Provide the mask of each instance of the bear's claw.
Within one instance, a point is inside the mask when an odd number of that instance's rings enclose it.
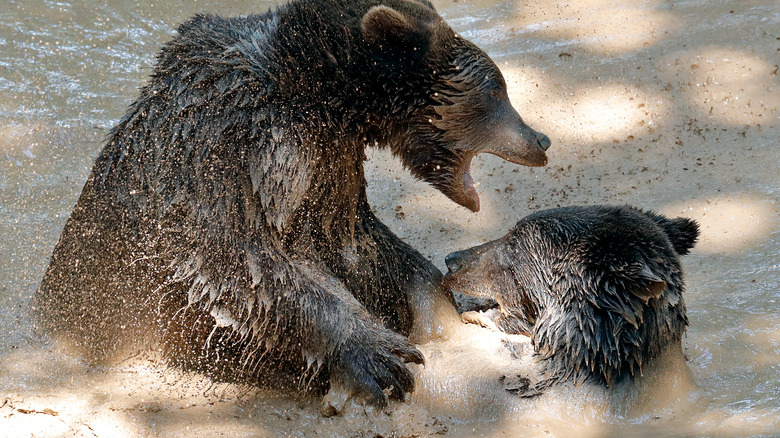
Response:
[[[366,403],[382,408],[388,405],[388,399],[403,400],[406,393],[413,392],[415,384],[413,374],[404,364],[409,362],[424,364],[424,356],[404,336],[385,330],[378,332],[371,330],[361,336],[353,336],[343,344],[339,357],[331,369],[331,379],[342,382],[351,395],[366,398]]]

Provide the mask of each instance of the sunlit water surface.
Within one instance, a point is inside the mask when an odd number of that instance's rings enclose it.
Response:
[[[368,154],[369,195],[376,211],[396,232],[442,268],[445,254],[503,235],[517,219],[537,209],[570,204],[629,203],[666,213],[694,217],[702,224],[702,241],[684,260],[690,328],[684,342],[685,357],[662,358],[635,387],[607,392],[594,388],[561,386],[543,397],[523,401],[501,390],[497,377],[533,366],[510,358],[497,335],[477,327],[451,325],[444,336],[421,344],[429,365],[418,372],[418,389],[406,404],[395,405],[389,413],[365,413],[357,407],[334,419],[319,418],[315,401],[216,385],[196,376],[129,362],[113,368],[95,368],[60,353],[34,332],[26,310],[55,243],[108,129],[119,119],[151,71],[156,50],[171,37],[175,24],[200,11],[236,14],[266,10],[270,3],[229,1],[162,1],[140,6],[134,2],[4,0],[0,14],[0,436],[195,436],[270,434],[372,436],[376,434],[406,436],[435,433],[459,435],[680,435],[727,436],[780,434],[780,251],[778,152],[780,91],[780,4],[772,0],[741,2],[694,0],[675,2],[436,1],[437,8],[457,32],[484,48],[504,71],[513,101],[527,122],[554,139],[547,169],[520,168],[488,156],[475,159],[473,174],[481,183],[482,211],[475,215],[456,206],[428,186],[412,180],[395,160],[382,153]]]

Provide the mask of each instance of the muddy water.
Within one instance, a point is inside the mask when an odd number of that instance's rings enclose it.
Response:
[[[415,436],[431,434],[560,436],[659,435],[744,436],[780,434],[780,181],[778,174],[780,127],[780,6],[775,0],[732,1],[510,1],[436,2],[437,8],[456,30],[485,49],[503,69],[515,105],[528,123],[553,138],[549,165],[543,169],[520,168],[491,157],[477,157],[472,172],[479,185],[483,211],[474,215],[452,204],[434,190],[408,177],[398,163],[383,153],[371,153],[367,167],[372,205],[388,225],[442,268],[445,254],[503,235],[519,217],[537,209],[568,204],[629,203],[666,213],[694,217],[702,224],[702,241],[684,260],[690,327],[684,342],[685,358],[673,355],[658,360],[634,387],[611,390],[563,386],[540,398],[522,401],[502,391],[496,380],[503,374],[533,371],[533,361],[512,359],[498,334],[444,320],[438,330],[419,326],[419,339],[429,365],[418,371],[418,389],[411,399],[382,414],[350,405],[342,418],[319,418],[315,401],[220,384],[136,359],[108,368],[91,367],[56,350],[31,330],[26,306],[43,273],[47,260],[107,131],[117,121],[151,70],[154,53],[179,21],[201,10],[233,14],[267,9],[268,3],[163,1],[141,6],[129,2],[5,0],[0,12],[0,436],[238,436],[269,435]]]

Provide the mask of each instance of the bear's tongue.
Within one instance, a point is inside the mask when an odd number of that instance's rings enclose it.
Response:
[[[479,198],[474,181],[470,173],[470,167],[471,161],[470,159],[466,161],[466,165],[461,177],[462,179],[463,191],[466,196],[471,200],[470,205],[465,206],[473,211],[478,211],[480,206]]]

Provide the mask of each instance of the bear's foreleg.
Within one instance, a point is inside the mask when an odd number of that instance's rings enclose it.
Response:
[[[424,363],[423,355],[404,337],[387,329],[358,302],[339,280],[311,263],[294,261],[290,266],[287,279],[275,282],[276,305],[265,314],[268,320],[288,320],[287,328],[278,327],[284,331],[291,331],[299,342],[303,354],[309,359],[323,360],[329,371],[331,383],[339,383],[351,393],[366,397],[369,403],[379,406],[386,406],[388,398],[401,399],[414,388],[414,378],[404,362]]]
[[[189,302],[212,316],[214,327],[232,326],[234,340],[243,338],[244,357],[232,358],[237,363],[248,364],[248,369],[264,370],[263,360],[288,362],[295,369],[299,369],[297,364],[304,363],[304,368],[323,367],[329,373],[331,386],[335,383],[350,393],[376,406],[385,406],[389,398],[401,399],[414,388],[414,378],[404,362],[423,363],[423,356],[405,337],[386,328],[344,287],[343,283],[318,265],[265,248],[263,251],[249,251],[248,263],[253,274],[253,285],[224,299],[219,299],[203,307],[204,302]],[[220,348],[212,340],[211,347]]]
[[[436,336],[448,322],[460,321],[449,289],[442,287],[442,273],[420,253],[400,239],[376,217],[364,201],[359,215],[361,219],[355,230],[355,246],[346,250],[341,256],[341,265],[333,270],[356,298],[373,314],[381,318],[385,326],[402,334],[412,336],[416,342],[422,342]]]

